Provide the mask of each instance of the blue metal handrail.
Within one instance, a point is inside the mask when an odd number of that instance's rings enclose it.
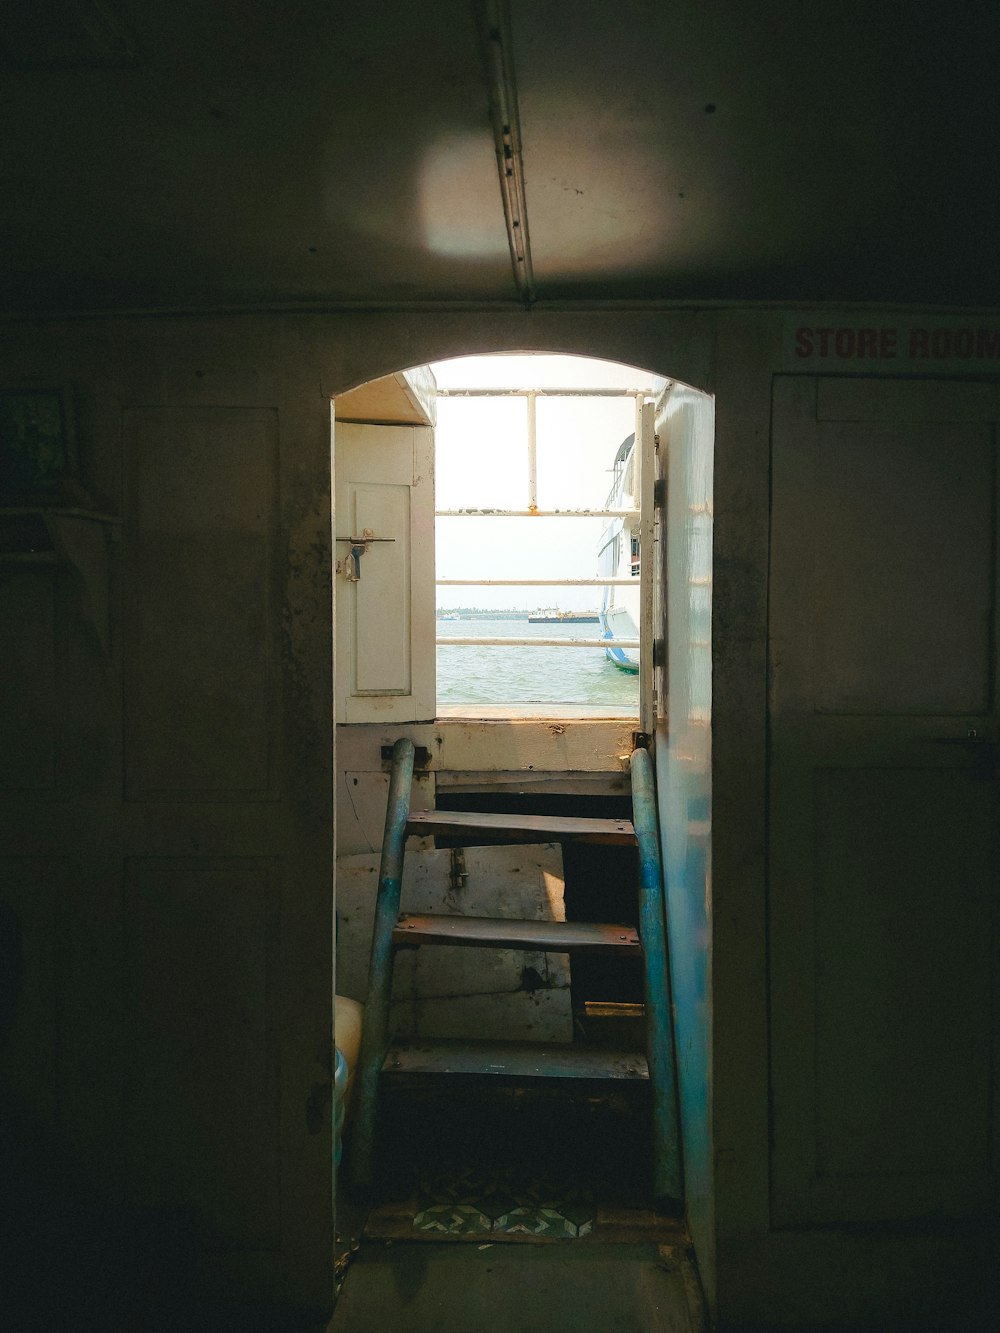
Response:
[[[382,848],[361,1046],[357,1067],[356,1116],[351,1155],[351,1172],[354,1184],[361,1189],[370,1189],[374,1183],[376,1116],[379,1075],[388,1050],[390,1006],[392,981],[392,932],[399,916],[403,862],[415,753],[413,742],[405,737],[397,740],[393,747],[385,826]]]
[[[634,830],[637,838],[640,862],[639,905],[639,931],[644,957],[644,992],[647,1044],[647,1060],[652,1098],[653,1190],[656,1200],[682,1198],[682,1184],[675,1060],[671,1013],[671,1000],[662,873],[652,760],[647,750],[639,748],[632,752],[630,766]]]

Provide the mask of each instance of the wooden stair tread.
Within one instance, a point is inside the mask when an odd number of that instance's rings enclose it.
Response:
[[[403,913],[391,934],[396,945],[424,945],[443,944],[474,947],[494,947],[562,952],[577,951],[641,954],[641,947],[637,931],[633,926],[603,923],[513,919]]]
[[[612,1050],[578,1044],[561,1044],[451,1040],[416,1040],[395,1044],[390,1048],[382,1067],[382,1073],[393,1075],[461,1075],[482,1077],[639,1080],[649,1079],[646,1056],[640,1052]]]
[[[409,834],[445,836],[466,839],[483,836],[494,842],[570,841],[617,845],[634,845],[636,840],[633,824],[626,819],[589,818],[517,813],[505,814],[442,810],[438,811],[410,811],[405,831]]]

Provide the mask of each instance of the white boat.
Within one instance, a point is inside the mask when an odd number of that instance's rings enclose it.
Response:
[[[638,648],[619,646],[614,640],[639,640],[640,602],[639,512],[636,494],[637,480],[635,434],[630,434],[621,444],[614,459],[612,487],[605,506],[609,510],[622,510],[621,515],[612,518],[602,532],[598,547],[598,577],[635,579],[634,586],[605,587],[600,612],[602,637],[608,641],[605,651],[609,660],[622,670],[635,673],[640,669]]]

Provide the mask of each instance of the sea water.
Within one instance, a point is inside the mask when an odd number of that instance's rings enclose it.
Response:
[[[625,716],[638,710],[638,677],[613,665],[602,648],[519,645],[438,645],[437,651],[437,697],[440,704],[488,703],[495,704],[558,703],[620,708]],[[602,631],[598,623],[530,623],[525,619],[437,618],[438,640],[448,636],[541,639],[600,638]]]

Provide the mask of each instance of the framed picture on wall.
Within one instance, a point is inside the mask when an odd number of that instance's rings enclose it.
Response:
[[[64,494],[66,481],[76,468],[67,393],[63,388],[39,387],[20,388],[0,388],[0,505],[58,503]]]

